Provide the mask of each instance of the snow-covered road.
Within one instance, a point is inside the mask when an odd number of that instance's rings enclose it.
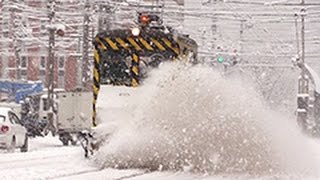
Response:
[[[88,160],[84,158],[82,149],[78,146],[70,146],[68,147],[62,146],[57,137],[47,137],[43,138],[38,138],[30,140],[30,151],[26,153],[21,153],[17,150],[13,153],[6,153],[5,151],[1,151],[0,156],[0,180],[23,180],[46,179],[87,179],[91,178],[98,179],[128,179],[146,174],[146,171],[140,170],[123,170],[109,169],[101,170],[93,166]]]
[[[42,138],[32,139],[30,143],[30,151],[26,153],[21,153],[17,150],[13,153],[6,153],[5,151],[1,151],[0,158],[0,180],[23,180],[46,179],[57,179],[61,180],[80,179],[98,179],[109,180],[132,179],[148,179],[156,177],[160,179],[175,179],[178,177],[185,179],[194,179],[194,177],[190,175],[186,175],[171,173],[153,173],[143,170],[127,170],[105,169],[101,170],[95,167],[87,160],[83,156],[82,148],[78,146],[72,146],[66,147],[62,146],[58,139],[53,137]]]
[[[0,180],[25,180],[46,179],[73,180],[86,179],[121,180],[124,179],[148,179],[152,178],[167,179],[175,179],[179,178],[184,179],[194,179],[194,176],[172,173],[161,173],[157,172],[151,173],[145,170],[128,170],[106,169],[101,170],[91,164],[91,162],[84,158],[82,149],[78,146],[70,146],[68,147],[62,146],[57,137],[47,137],[43,138],[30,139],[30,151],[26,153],[20,153],[18,149],[13,153],[8,153],[4,151],[0,151]]]
[[[181,172],[150,172],[146,170],[142,170],[130,169],[126,170],[110,169],[100,169],[93,165],[91,161],[84,158],[82,149],[78,146],[72,146],[66,147],[61,145],[61,143],[58,139],[58,137],[47,137],[43,138],[30,139],[30,151],[26,153],[20,153],[18,149],[13,153],[8,153],[4,151],[0,151],[0,180],[29,180],[48,179],[71,180],[85,180],[89,179],[100,180],[148,180],[150,179],[165,180],[218,180],[235,179],[239,180],[252,179],[245,176],[234,176],[230,175],[222,176],[216,176],[198,175]],[[304,177],[296,177],[288,176],[282,177],[277,176],[273,177],[259,177],[254,179],[260,180],[281,179],[307,179]]]
[[[99,169],[91,164],[92,163],[83,157],[83,153],[81,147],[77,146],[72,146],[66,147],[62,146],[57,137],[47,137],[43,138],[38,138],[30,140],[30,151],[26,153],[21,153],[17,150],[13,153],[7,153],[4,151],[0,151],[0,180],[29,180],[48,179],[71,180],[85,180],[89,179],[102,180],[146,180],[150,179],[169,180],[177,180],[181,179],[186,180],[207,180],[211,179],[215,180],[226,179],[248,179],[248,177],[230,176],[217,176],[213,177],[202,175],[197,175],[185,173],[163,172],[150,172],[146,170],[134,170],[136,169],[128,170],[106,169]],[[257,179],[271,179],[275,177],[258,178]]]

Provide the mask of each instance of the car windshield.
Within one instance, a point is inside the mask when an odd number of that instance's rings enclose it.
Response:
[[[1,115],[0,116],[0,123],[3,122],[5,122],[5,116]]]

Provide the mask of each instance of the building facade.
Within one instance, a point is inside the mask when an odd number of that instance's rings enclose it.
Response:
[[[48,72],[47,62],[48,60],[48,25],[49,23],[47,1],[43,0],[18,0],[14,1],[4,0],[0,4],[0,66],[1,70],[0,75],[0,79],[8,79],[29,80],[36,81],[41,80],[45,85]],[[72,90],[81,85],[81,69],[82,61],[81,61],[83,34],[82,35],[83,23],[83,8],[80,4],[80,0],[72,1],[56,1],[55,14],[55,23],[65,25],[65,32],[63,37],[55,35],[55,48],[54,83],[56,88],[62,88],[68,90]],[[88,46],[91,48],[91,44]]]

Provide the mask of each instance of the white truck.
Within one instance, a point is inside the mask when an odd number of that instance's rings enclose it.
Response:
[[[59,135],[59,138],[64,145],[68,145],[70,141],[74,146],[77,142],[77,137],[78,133],[84,130],[90,130],[92,126],[92,120],[91,122],[92,112],[92,92],[81,92],[83,91],[75,92],[67,92],[59,91],[55,92],[54,99],[54,118],[53,122],[49,122],[48,126],[48,130],[52,132],[53,135]],[[47,116],[49,112],[47,95],[45,94],[41,96],[40,103],[39,118],[44,120],[48,120]]]

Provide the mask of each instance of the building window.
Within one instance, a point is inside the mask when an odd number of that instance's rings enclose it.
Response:
[[[64,72],[65,74],[64,70],[59,70],[58,73],[58,88],[65,88],[65,81]]]
[[[26,29],[28,26],[28,17],[27,16],[23,16],[21,18],[22,24]]]
[[[218,25],[215,24],[211,25],[211,31],[212,35],[216,35],[217,31],[217,26]]]
[[[22,79],[25,79],[27,75],[27,70],[26,69],[22,69],[20,72],[22,77],[24,78]]]
[[[65,59],[62,55],[60,58],[59,56],[59,62],[58,66],[59,70],[64,70],[65,63]]]
[[[46,73],[44,69],[41,69],[40,72],[40,76],[45,77],[46,75]]]
[[[47,32],[46,25],[48,24],[46,20],[41,20],[41,24],[40,31],[41,36],[45,36]]]
[[[65,71],[65,58],[64,56],[60,56],[58,59],[58,78],[59,76],[58,83],[58,87],[60,88],[64,88],[65,84],[65,77],[64,79]]]
[[[27,57],[25,56],[23,56],[21,57],[20,68],[25,69],[27,68]]]
[[[64,71],[63,70],[59,70],[58,74],[60,74],[58,75],[64,77]]]
[[[3,36],[4,38],[8,38],[9,36],[9,32],[5,31],[7,32],[3,32]]]
[[[41,71],[42,69],[46,69],[46,57],[45,56],[41,56],[40,61],[40,67]]]
[[[9,20],[7,19],[3,19],[2,30],[3,36],[4,38],[8,38],[9,36]]]
[[[16,62],[19,64],[20,70],[21,79],[27,80],[27,74],[28,74],[27,70],[28,62],[28,58],[25,56],[21,56],[20,62]]]
[[[47,98],[43,98],[42,101],[43,99],[43,111],[48,111],[49,109],[49,103]]]
[[[41,78],[42,82],[45,82],[46,78],[46,70],[45,72],[46,68],[46,63],[47,57],[43,56],[41,56],[40,59],[40,80]]]
[[[46,27],[47,21],[45,20],[41,20],[41,30],[46,31]]]

